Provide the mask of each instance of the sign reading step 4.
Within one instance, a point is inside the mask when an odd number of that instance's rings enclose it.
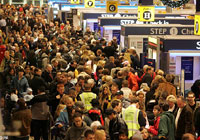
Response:
[[[138,20],[141,21],[154,21],[155,19],[155,7],[153,6],[139,6],[138,9]]]
[[[71,0],[71,4],[79,4],[80,2],[80,0]]]
[[[117,13],[118,11],[118,1],[107,1],[106,6],[106,12],[109,13]]]
[[[95,6],[95,0],[85,0],[85,4],[84,2],[85,6],[85,8],[94,8]]]

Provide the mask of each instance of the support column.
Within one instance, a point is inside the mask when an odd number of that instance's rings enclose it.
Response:
[[[32,0],[32,5],[35,6],[35,0]]]
[[[9,4],[11,5],[12,4],[12,0],[9,0]]]
[[[40,0],[40,7],[44,6],[43,5],[43,0]]]

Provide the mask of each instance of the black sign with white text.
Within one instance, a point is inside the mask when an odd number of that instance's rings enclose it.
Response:
[[[163,27],[165,26],[161,27],[155,27],[157,26],[149,27],[151,26],[147,27],[141,26],[140,27],[136,26],[132,27],[133,26],[122,26],[121,29],[121,35],[125,36],[132,35],[193,35],[194,33],[194,27],[186,27],[188,26],[182,27]]]
[[[194,20],[190,19],[171,19],[165,18],[167,19],[163,18],[156,18],[155,21],[149,22],[144,22],[140,21],[136,18],[132,18],[134,17],[130,18],[99,18],[99,22],[100,26],[113,26],[111,25],[116,26],[120,25],[133,24],[177,24],[190,25],[194,25]]]

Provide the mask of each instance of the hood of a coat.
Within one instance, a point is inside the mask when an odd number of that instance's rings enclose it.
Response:
[[[76,127],[75,123],[72,124],[72,128],[74,129],[81,130],[86,128],[87,126],[87,125],[83,120],[82,126],[80,127]]]

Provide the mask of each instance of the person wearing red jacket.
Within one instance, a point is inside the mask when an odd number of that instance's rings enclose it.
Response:
[[[137,80],[137,76],[133,73],[132,73],[128,67],[124,67],[123,70],[124,76],[127,77],[128,77],[128,86],[132,91],[136,91],[139,90],[139,86]]]
[[[153,111],[155,117],[154,124],[153,126],[150,126],[149,130],[148,128],[149,133],[153,134],[153,136],[157,136],[158,134],[158,130],[160,119],[160,115],[159,117],[160,112],[160,108],[159,105],[155,105]]]

